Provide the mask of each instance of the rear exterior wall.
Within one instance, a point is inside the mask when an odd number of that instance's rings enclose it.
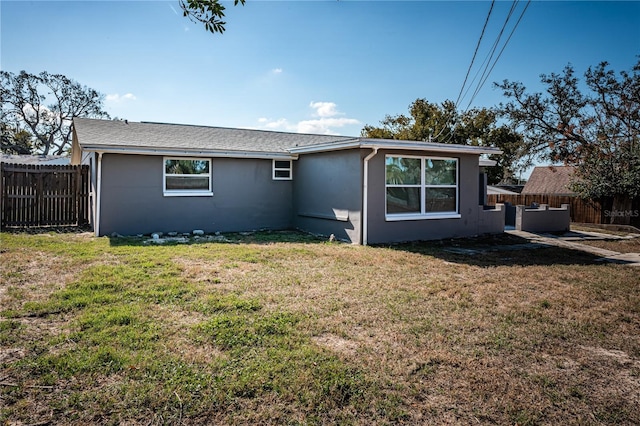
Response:
[[[474,236],[480,234],[479,221],[479,215],[481,208],[478,192],[480,171],[478,163],[479,159],[478,155],[466,154],[449,154],[430,152],[381,150],[369,162],[368,224],[368,243],[372,244],[439,239]],[[387,154],[402,156],[423,156],[458,158],[459,210],[460,218],[434,219],[436,218],[392,221],[386,220],[385,158]]]
[[[338,239],[354,243],[361,243],[362,170],[363,150],[357,149],[301,155],[298,160],[294,162],[294,196],[293,200],[294,208],[293,222],[296,228],[316,234],[327,236],[333,235]]]
[[[154,232],[190,232],[197,228],[206,232],[229,232],[265,229],[278,230],[292,228],[292,180],[272,180],[272,160],[263,159],[211,158],[211,167],[213,196],[163,196],[163,174],[164,160],[162,156],[104,154],[102,160],[100,235],[109,235],[114,232],[124,235],[146,234]]]

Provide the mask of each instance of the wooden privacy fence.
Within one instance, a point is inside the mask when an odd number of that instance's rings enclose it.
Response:
[[[561,207],[562,204],[570,204],[570,211],[571,221],[579,223],[588,223],[599,224],[603,223],[602,218],[602,208],[600,203],[586,200],[573,196],[560,196],[536,194],[529,195],[515,194],[517,195],[489,194],[487,200],[487,205],[494,205],[497,203],[503,203],[507,202],[513,205],[522,205],[529,206],[534,203],[541,204],[546,204],[552,207]]]
[[[87,225],[89,221],[89,166],[31,165],[0,163],[1,191],[1,227],[77,226]]]

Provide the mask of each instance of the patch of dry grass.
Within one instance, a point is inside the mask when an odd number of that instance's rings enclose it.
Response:
[[[47,245],[36,237],[15,236],[2,254],[3,270],[3,355],[0,359],[0,379],[21,385],[0,388],[0,419],[24,422],[82,423],[289,424],[640,424],[640,278],[635,268],[597,262],[588,254],[558,248],[466,254],[448,253],[446,242],[413,244],[390,247],[367,247],[321,243],[294,234],[254,235],[238,244],[213,243],[159,247],[105,245],[105,240],[72,236],[62,243]],[[71,353],[87,339],[112,339],[103,333],[104,322],[117,325],[120,334],[131,333],[131,340],[117,340],[129,357],[120,369],[103,365],[66,379],[60,364],[48,364],[49,372],[30,368],[28,377],[16,369],[26,361],[39,365],[41,354]],[[27,316],[29,303],[44,303],[85,280],[99,280],[126,282],[113,297],[136,288],[130,299],[134,310],[112,301],[105,312],[95,305],[39,316]],[[148,376],[155,375],[172,384],[168,389]],[[474,241],[454,241],[455,246],[474,247]],[[501,241],[477,240],[475,245],[497,244]],[[103,358],[116,363],[115,354],[105,353]],[[75,265],[64,274],[59,265]],[[49,386],[53,389],[29,388],[25,385]],[[118,275],[106,275],[117,266]],[[157,295],[157,287],[170,288]],[[147,359],[152,352],[158,363]]]
[[[580,243],[584,243],[583,244],[604,249],[614,251],[621,253],[640,253],[640,238],[634,238],[632,239],[604,240],[600,240],[584,241]]]

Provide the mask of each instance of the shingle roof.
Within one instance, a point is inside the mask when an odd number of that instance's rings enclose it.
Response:
[[[385,148],[480,154],[500,154],[500,150],[492,148],[414,141],[405,141],[361,138],[357,137],[292,133],[258,130],[157,123],[102,120],[82,118],[74,118],[75,133],[73,153],[75,161],[79,160],[75,144],[79,144],[80,149],[90,151],[142,153],[147,154],[176,153],[200,155],[204,154],[246,157],[263,157],[294,156],[298,154],[354,148]]]
[[[515,192],[505,188],[493,185],[487,185],[487,194],[490,195],[518,195],[518,192]]]
[[[230,151],[250,153],[274,153],[288,154],[288,148],[343,142],[357,139],[350,137],[340,136],[301,134],[258,130],[157,123],[117,121],[75,118],[74,125],[80,146],[84,149],[97,147],[158,149],[163,150],[210,151]]]
[[[4,154],[0,154],[0,162],[18,164],[41,165],[70,165],[70,157],[66,156],[44,155],[24,155]]]
[[[559,195],[577,195],[570,189],[571,177],[575,168],[569,166],[540,166],[534,168],[529,179],[525,185],[521,194],[526,195],[536,194]]]

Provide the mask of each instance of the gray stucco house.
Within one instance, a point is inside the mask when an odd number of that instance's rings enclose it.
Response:
[[[72,164],[89,163],[92,169],[93,224],[96,235],[122,234],[129,235],[164,231],[188,232],[196,228],[209,232],[229,232],[262,229],[299,229],[318,234],[329,235],[358,244],[370,244],[460,237],[503,232],[504,211],[499,207],[490,211],[483,206],[486,190],[482,173],[481,155],[501,153],[493,148],[411,141],[386,140],[184,125],[87,119],[76,118],[73,127]]]

